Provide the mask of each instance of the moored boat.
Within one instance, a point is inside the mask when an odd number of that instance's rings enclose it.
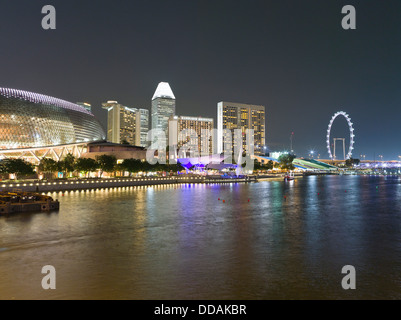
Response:
[[[6,215],[12,213],[21,212],[44,211],[48,211],[59,210],[59,202],[56,198],[54,201],[52,197],[37,193],[25,192],[0,192],[0,215]]]
[[[285,182],[286,181],[290,181],[295,179],[294,173],[292,172],[287,173],[284,177]]]

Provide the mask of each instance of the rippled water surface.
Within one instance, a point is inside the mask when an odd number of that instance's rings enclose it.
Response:
[[[257,183],[226,185],[182,185],[117,189],[51,194],[61,202],[61,210],[57,213],[18,214],[11,217],[0,217],[0,299],[362,299],[401,299],[401,180],[396,178],[346,176],[303,177],[290,183],[279,180],[262,181]],[[41,286],[43,265],[53,265],[57,272],[57,289],[45,291]],[[343,265],[353,265],[357,272],[357,289],[345,291],[341,286]]]

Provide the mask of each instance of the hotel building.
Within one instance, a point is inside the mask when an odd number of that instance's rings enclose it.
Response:
[[[184,145],[198,156],[205,155],[212,155],[214,150],[212,132],[214,126],[214,120],[211,118],[196,117],[180,116],[171,116],[169,120],[169,147],[177,147],[177,151],[181,149]]]
[[[220,153],[224,152],[224,146],[231,146],[233,152],[237,146],[234,137],[234,129],[240,129],[242,136],[242,147],[244,151],[248,151],[246,131],[248,129],[253,129],[254,131],[253,137],[254,145],[254,154],[258,155],[263,153],[263,149],[265,145],[265,107],[260,105],[256,105],[227,102],[219,102],[217,106],[217,129],[218,133],[217,144],[217,152]],[[231,130],[231,137],[224,134],[224,130]]]
[[[102,107],[108,111],[107,141],[119,144],[125,142],[129,143],[131,145],[146,147],[147,145],[147,136],[149,120],[149,111],[144,109],[129,108],[120,104],[116,101],[109,101],[102,104]]]

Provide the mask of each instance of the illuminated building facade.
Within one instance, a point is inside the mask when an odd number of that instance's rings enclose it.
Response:
[[[145,109],[139,109],[137,110],[136,123],[137,123],[136,127],[139,128],[137,131],[139,134],[136,135],[136,141],[135,145],[143,147],[147,147],[149,146],[149,142],[147,137],[149,129],[149,110]]]
[[[104,109],[108,110],[108,117],[107,140],[118,144],[126,142],[131,145],[147,147],[147,135],[149,123],[149,111],[144,109],[129,108],[120,104],[116,101],[109,101],[102,104]]]
[[[263,149],[265,145],[265,107],[260,105],[243,104],[239,103],[225,102],[219,102],[217,108],[217,128],[218,134],[217,149],[218,153],[222,153],[224,145],[232,145],[232,153],[237,146],[234,137],[234,129],[240,129],[242,136],[242,148],[244,151],[248,151],[246,132],[247,129],[253,129],[254,131],[253,137],[254,141],[254,154],[258,155],[263,153]],[[232,137],[225,135],[223,131],[227,129],[231,131]]]
[[[28,148],[51,147],[63,145],[69,145],[104,140],[105,134],[101,126],[92,113],[83,107],[76,104],[52,97],[44,95],[20,90],[4,88],[0,88],[0,150],[10,150]]]
[[[160,129],[165,133],[166,140],[165,141],[167,145],[168,129],[168,122],[171,116],[175,115],[176,104],[176,100],[170,86],[167,82],[160,82],[152,98],[152,104],[151,111],[152,123],[151,130]]]
[[[179,150],[185,144],[187,148],[193,150],[199,155],[209,155],[213,154],[213,138],[212,131],[214,127],[214,120],[211,118],[194,117],[180,116],[171,116],[169,120],[169,146],[176,146]]]

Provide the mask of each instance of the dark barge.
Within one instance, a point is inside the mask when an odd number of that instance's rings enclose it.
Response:
[[[53,198],[49,196],[37,193],[29,192],[23,192],[17,191],[15,192],[0,192],[0,215],[7,215],[11,213],[26,212],[35,212],[48,211],[59,210],[59,200],[53,200]]]

